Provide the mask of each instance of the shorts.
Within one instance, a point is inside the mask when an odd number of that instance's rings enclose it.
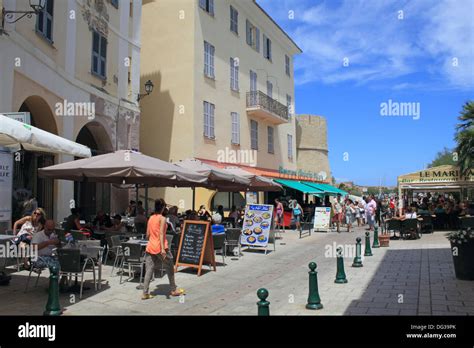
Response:
[[[342,222],[343,216],[343,214],[341,213],[335,213],[332,219],[333,222]]]
[[[367,223],[370,225],[368,226],[373,226],[375,223],[375,215],[373,215],[368,214],[366,215]]]
[[[294,214],[293,219],[295,223],[300,223],[301,219],[301,214],[297,214],[299,215],[295,215]]]

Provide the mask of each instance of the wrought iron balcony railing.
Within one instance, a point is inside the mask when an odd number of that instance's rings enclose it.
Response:
[[[289,116],[288,107],[273,99],[264,93],[260,91],[251,91],[246,93],[246,104],[248,109],[251,108],[263,109],[268,112],[271,113],[280,118],[285,122],[289,121]]]

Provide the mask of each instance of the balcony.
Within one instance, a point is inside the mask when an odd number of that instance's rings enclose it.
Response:
[[[287,123],[289,122],[289,118],[288,107],[273,99],[267,95],[260,91],[252,91],[246,93],[246,104],[247,114],[254,117],[267,122],[277,125]]]

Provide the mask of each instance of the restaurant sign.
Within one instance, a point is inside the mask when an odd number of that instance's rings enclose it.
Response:
[[[10,152],[6,152],[0,151],[0,212],[0,222],[10,221],[12,213],[12,188],[13,166],[13,157]]]
[[[31,125],[31,116],[29,112],[12,112],[8,113],[2,113],[2,115],[6,116],[19,122]]]
[[[308,178],[317,180],[322,181],[326,180],[327,176],[327,173],[323,171],[317,173],[309,171],[305,171],[300,169],[298,170],[290,170],[283,168],[285,167],[280,166],[279,169],[279,174]]]
[[[438,167],[431,168],[419,172],[405,175],[399,177],[398,180],[399,183],[428,183],[451,182],[474,181],[474,168],[466,169],[461,173],[458,167],[452,166],[440,166]]]

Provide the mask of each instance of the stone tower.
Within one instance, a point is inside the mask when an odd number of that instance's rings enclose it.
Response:
[[[317,173],[323,172],[326,174],[325,179],[326,182],[330,183],[331,179],[331,174],[328,156],[327,131],[327,126],[326,119],[322,116],[303,114],[305,115],[296,115],[296,137],[297,159],[297,164],[298,170]]]

